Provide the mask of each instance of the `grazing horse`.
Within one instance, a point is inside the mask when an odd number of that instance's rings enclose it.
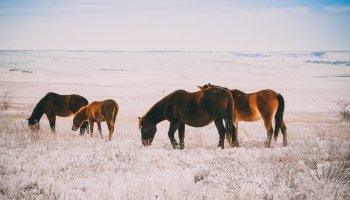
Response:
[[[232,118],[233,108],[233,102],[232,95],[227,90],[220,88],[210,88],[200,91],[191,93],[184,90],[178,90],[166,96],[155,104],[150,109],[143,117],[139,117],[139,128],[141,132],[141,140],[143,145],[147,146],[151,145],[157,130],[156,125],[164,120],[168,120],[170,123],[168,134],[170,141],[174,149],[179,147],[178,143],[174,137],[176,130],[178,130],[180,143],[180,149],[184,149],[185,125],[188,125],[194,127],[202,127],[207,125],[214,121],[220,137],[218,147],[224,148],[224,144],[225,134],[232,134],[234,130]],[[224,127],[223,120],[226,122]]]
[[[108,125],[109,135],[109,140],[111,141],[115,123],[116,117],[119,110],[119,106],[118,105],[114,100],[108,99],[109,100],[99,101],[95,101],[88,105],[81,108],[74,116],[72,130],[76,131],[79,127],[81,127],[84,122],[88,121],[90,126],[90,130],[91,136],[92,137],[93,132],[94,122],[97,122],[98,128],[98,130],[101,136],[101,138],[103,138],[102,134],[101,123],[99,122],[103,122],[106,121],[107,127]]]
[[[267,133],[267,139],[265,143],[266,147],[270,147],[272,135],[274,132],[274,140],[276,141],[280,128],[283,135],[283,146],[287,146],[287,128],[284,122],[283,117],[284,109],[285,105],[283,96],[275,91],[267,89],[252,93],[248,93],[248,94],[236,89],[232,90],[228,90],[231,92],[234,102],[234,122],[236,130],[235,134],[235,139],[234,144],[238,146],[238,122],[240,121],[251,122],[263,119],[264,123]],[[216,87],[223,88],[223,87],[212,85],[210,83],[202,86],[198,86],[201,90],[209,88]],[[275,129],[273,129],[272,122],[274,117],[275,121]],[[231,142],[230,135],[228,135],[227,139],[230,144]]]
[[[28,119],[28,125],[33,129],[40,129],[39,124],[41,117],[45,114],[49,121],[50,127],[52,132],[55,132],[55,128],[56,116],[65,117],[72,115],[78,111],[82,107],[89,104],[88,103],[87,99],[79,95],[74,94],[70,95],[61,95],[51,92],[49,92],[38,102],[33,111],[31,115]],[[82,135],[88,127],[88,123],[85,123],[80,130],[80,132]]]

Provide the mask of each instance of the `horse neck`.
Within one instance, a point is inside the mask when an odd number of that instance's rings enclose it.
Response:
[[[42,100],[40,101],[39,102],[34,109],[30,117],[30,119],[31,119],[35,120],[40,121],[40,120],[44,113],[42,104],[43,104]]]
[[[145,116],[151,123],[156,124],[157,124],[162,121],[165,120],[164,112],[164,108],[165,108],[164,102],[160,101],[159,101],[147,112]]]
[[[76,114],[79,116],[77,116],[79,119],[86,120],[88,119],[88,106],[86,106],[82,107]]]

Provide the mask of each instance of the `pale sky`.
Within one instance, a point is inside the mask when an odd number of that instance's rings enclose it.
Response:
[[[130,51],[159,50],[212,51],[302,51],[325,50],[350,50],[350,1],[310,0],[171,0],[58,0],[0,0],[0,49],[5,50],[11,49],[30,50],[125,50]]]

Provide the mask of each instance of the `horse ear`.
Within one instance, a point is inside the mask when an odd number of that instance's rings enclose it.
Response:
[[[207,83],[208,88],[212,86],[209,82],[208,85]]]
[[[201,86],[196,86],[201,90],[205,89]]]
[[[139,128],[140,130],[142,126],[141,121],[141,117],[138,117],[138,122]]]

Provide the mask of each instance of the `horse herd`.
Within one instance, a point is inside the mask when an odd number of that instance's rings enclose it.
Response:
[[[141,140],[143,145],[147,146],[151,145],[157,130],[157,124],[167,119],[170,123],[168,134],[171,144],[175,148],[185,149],[184,137],[185,139],[185,125],[196,127],[202,127],[214,122],[219,134],[219,140],[218,147],[224,148],[224,144],[225,136],[230,147],[239,147],[238,136],[238,122],[241,121],[251,122],[263,119],[267,134],[266,147],[270,147],[272,137],[273,135],[276,142],[280,129],[283,135],[283,146],[287,146],[287,129],[283,119],[284,108],[285,104],[282,95],[272,90],[263,90],[253,93],[245,93],[237,89],[231,90],[224,87],[208,84],[198,87],[200,90],[196,92],[188,92],[184,90],[178,90],[166,96],[152,106],[144,116],[139,118],[139,129],[141,133]],[[114,127],[119,108],[118,104],[112,99],[101,101],[95,101],[89,104],[86,98],[79,95],[61,95],[50,92],[43,97],[37,104],[28,120],[28,125],[33,129],[39,129],[39,124],[41,117],[45,114],[49,121],[51,132],[55,131],[56,116],[65,117],[74,115],[72,129],[75,131],[80,128],[80,134],[90,131],[91,137],[93,133],[94,123],[96,122],[98,126],[98,130],[102,138],[101,122],[106,122],[109,132],[109,140],[111,140],[114,131]],[[174,136],[178,130],[179,144]]]

